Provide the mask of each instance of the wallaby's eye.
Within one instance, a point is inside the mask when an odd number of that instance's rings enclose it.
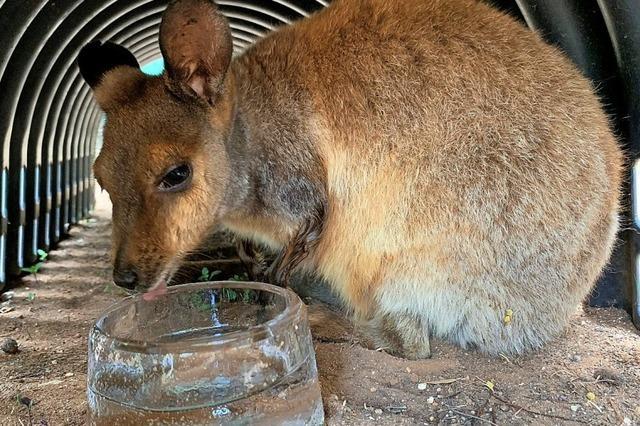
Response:
[[[158,189],[165,192],[176,192],[185,189],[190,181],[191,175],[191,167],[187,164],[182,164],[170,169],[162,178],[158,185]]]

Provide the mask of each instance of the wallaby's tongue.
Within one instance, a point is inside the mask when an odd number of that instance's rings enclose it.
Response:
[[[143,295],[143,299],[147,301],[152,301],[161,296],[167,293],[167,285],[165,281],[160,281],[147,290]]]

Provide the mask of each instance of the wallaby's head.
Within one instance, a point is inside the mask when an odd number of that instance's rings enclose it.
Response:
[[[211,0],[185,0],[171,2],[164,14],[160,28],[160,46],[165,62],[165,73],[158,77],[145,76],[141,71],[134,56],[126,48],[110,43],[93,42],[83,48],[78,58],[81,73],[93,90],[97,102],[106,114],[103,147],[94,165],[94,172],[99,185],[109,193],[113,206],[113,242],[114,282],[128,288],[162,288],[174,273],[185,254],[196,248],[215,224],[220,212],[230,175],[229,155],[226,148],[235,111],[233,76],[228,71],[232,55],[232,42],[228,24]]]

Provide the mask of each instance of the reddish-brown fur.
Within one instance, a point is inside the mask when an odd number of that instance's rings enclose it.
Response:
[[[96,98],[108,115],[104,147],[95,165],[95,174],[114,202],[114,246],[116,263],[135,267],[144,286],[169,279],[182,258],[219,224],[278,250],[288,245],[304,225],[322,217],[305,266],[328,280],[379,345],[408,357],[429,357],[429,336],[434,335],[491,353],[515,353],[536,348],[558,334],[594,284],[609,256],[615,238],[622,157],[591,85],[563,55],[509,17],[473,0],[335,0],[330,7],[303,21],[276,31],[225,66],[230,42],[225,21],[206,0],[172,2],[164,18],[160,40],[169,70],[163,78],[148,78],[132,68],[120,67],[108,72],[96,90]],[[191,187],[180,193],[159,193],[155,185],[167,168],[185,160],[193,165]],[[190,29],[178,43],[174,39],[187,23]],[[508,308],[514,313],[508,326],[502,319]]]

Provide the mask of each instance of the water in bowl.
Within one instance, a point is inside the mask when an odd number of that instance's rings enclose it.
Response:
[[[228,297],[248,289],[235,282],[233,291],[226,296],[220,289],[197,286],[188,291],[176,291],[162,300],[150,303],[137,300],[108,313],[93,327],[90,339],[88,400],[89,404],[89,423],[93,425],[246,425],[319,425],[323,423],[323,412],[314,354],[304,306],[296,296],[278,294],[267,304],[258,302],[262,284],[255,284],[250,297]]]

